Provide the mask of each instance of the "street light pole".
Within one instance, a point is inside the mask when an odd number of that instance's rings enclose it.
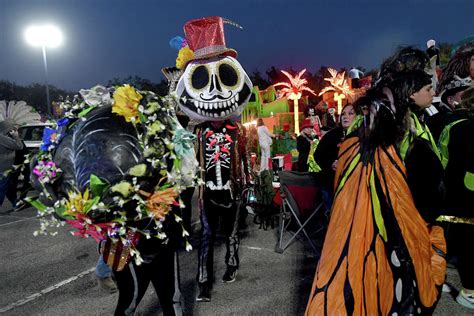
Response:
[[[44,65],[45,73],[45,81],[46,89],[47,107],[48,114],[51,118],[52,112],[52,106],[50,100],[49,86],[48,79],[47,61],[46,48],[44,44],[42,47]]]
[[[62,34],[60,30],[56,27],[52,25],[38,25],[34,26],[31,26],[25,30],[25,37],[28,43],[34,46],[42,48],[44,68],[45,72],[46,95],[47,107],[47,113],[51,118],[52,112],[52,105],[50,99],[48,74],[47,59],[46,48],[53,48],[59,46],[62,42]]]

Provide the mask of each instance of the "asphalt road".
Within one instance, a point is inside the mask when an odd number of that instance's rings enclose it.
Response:
[[[32,208],[17,212],[8,212],[10,205],[6,201],[0,210],[0,314],[9,315],[112,315],[119,294],[108,294],[98,287],[93,271],[98,256],[95,241],[74,237],[69,233],[67,227],[60,227],[58,236],[33,236],[33,232],[39,227],[39,222],[35,217],[35,212]],[[303,315],[317,260],[310,251],[308,246],[298,242],[294,244],[282,254],[275,253],[276,230],[261,230],[248,219],[248,226],[243,232],[240,251],[241,266],[235,283],[225,284],[219,281],[224,271],[224,258],[225,246],[220,239],[217,245],[215,255],[216,282],[210,303],[196,303],[197,286],[195,281],[197,250],[180,253],[181,290],[183,292],[185,315]],[[460,285],[456,270],[448,268],[448,282],[453,285],[453,293],[444,293],[434,315],[474,315],[474,313],[458,305],[452,297]],[[161,315],[160,308],[154,289],[150,286],[137,311],[136,315]],[[196,246],[196,239],[191,242]]]

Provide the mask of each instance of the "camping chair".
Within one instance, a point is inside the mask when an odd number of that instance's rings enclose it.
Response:
[[[321,183],[320,174],[316,173],[285,171],[280,171],[280,191],[283,203],[280,209],[280,214],[278,232],[278,240],[275,249],[276,253],[283,253],[300,234],[304,235],[308,241],[316,256],[319,256],[319,252],[310,236],[320,232],[327,227],[326,221],[317,229],[316,221],[312,219],[324,208],[321,193]],[[285,235],[292,236],[285,242]],[[292,232],[292,229],[297,231]]]

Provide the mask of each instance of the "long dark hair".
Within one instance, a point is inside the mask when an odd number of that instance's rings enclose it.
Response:
[[[389,82],[402,74],[417,70],[423,71],[426,67],[429,60],[428,56],[425,52],[415,48],[410,46],[399,48],[392,56],[388,58],[382,63],[377,82],[378,86],[379,85],[385,86]]]

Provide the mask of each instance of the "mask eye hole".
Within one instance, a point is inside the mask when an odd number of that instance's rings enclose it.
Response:
[[[219,78],[221,83],[226,86],[230,87],[235,86],[238,82],[239,77],[237,72],[234,67],[229,64],[225,63],[224,63],[219,66]]]
[[[209,81],[209,72],[208,70],[205,66],[201,65],[197,67],[196,67],[193,72],[191,76],[191,83],[193,88],[197,90],[198,90],[202,89],[208,85]]]

